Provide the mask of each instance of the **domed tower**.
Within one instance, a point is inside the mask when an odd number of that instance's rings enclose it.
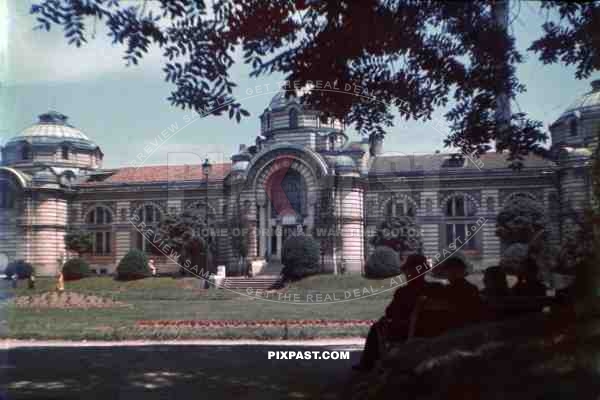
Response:
[[[340,121],[332,119],[327,121],[322,121],[318,111],[305,107],[297,96],[281,91],[274,96],[260,118],[261,124],[261,135],[265,137],[264,144],[279,142],[285,142],[305,146],[313,150],[320,151],[332,150],[343,146],[347,140],[343,125]]]
[[[68,123],[68,117],[56,111],[50,111],[39,116],[38,122],[25,129],[14,137],[8,140],[2,150],[2,165],[26,169],[43,165],[73,169],[96,169],[102,166],[103,154],[99,147],[81,131]]]
[[[561,147],[571,147],[575,148],[580,147],[596,146],[597,139],[600,132],[600,80],[591,81],[591,90],[580,97],[570,105],[550,127],[553,148],[557,149]]]
[[[7,141],[2,150],[2,164],[0,168],[0,220],[4,222],[0,226],[0,254],[9,260],[23,259],[33,264],[39,276],[53,276],[58,272],[59,260],[65,257],[64,237],[68,224],[68,209],[70,200],[75,193],[72,189],[72,184],[79,176],[101,167],[103,155],[99,147],[81,131],[68,123],[66,115],[51,111],[39,116],[38,122]]]
[[[596,80],[591,83],[592,90],[584,94],[568,107],[550,127],[552,138],[552,152],[559,168],[557,172],[558,192],[557,204],[553,207],[560,211],[560,223],[561,242],[565,242],[573,230],[581,228],[584,210],[592,205],[591,166],[593,153],[597,147],[600,133],[600,80]]]

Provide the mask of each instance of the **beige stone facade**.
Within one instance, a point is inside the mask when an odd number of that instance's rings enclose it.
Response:
[[[232,244],[231,222],[241,214],[248,221],[247,246],[250,260],[279,260],[286,236],[300,230],[316,237],[319,229],[332,229],[335,244],[322,252],[323,272],[361,273],[372,248],[368,242],[381,222],[392,217],[407,216],[415,219],[423,238],[425,255],[434,257],[477,224],[477,231],[463,246],[462,251],[479,267],[498,262],[501,246],[495,234],[495,217],[505,204],[518,195],[533,198],[550,217],[547,229],[551,240],[560,243],[565,218],[572,217],[590,204],[589,147],[594,144],[593,135],[600,127],[600,88],[598,84],[577,107],[571,107],[551,126],[554,142],[551,157],[544,159],[531,155],[524,158],[524,168],[518,172],[508,168],[505,154],[489,153],[476,160],[468,156],[441,153],[429,154],[385,153],[381,139],[350,141],[339,121],[322,121],[316,111],[307,109],[295,98],[277,94],[261,116],[261,131],[251,146],[242,146],[229,163],[214,164],[206,178],[200,165],[133,167],[103,169],[101,148],[75,127],[69,125],[64,115],[54,112],[41,115],[39,122],[8,141],[2,150],[0,221],[0,252],[7,260],[24,259],[33,263],[39,275],[55,275],[61,261],[70,256],[64,248],[64,235],[70,229],[82,229],[93,233],[94,250],[85,256],[96,272],[110,274],[129,249],[138,248],[154,255],[159,273],[177,272],[180,268],[174,260],[156,251],[156,243],[141,234],[131,220],[135,218],[154,229],[167,214],[191,210],[204,216],[213,230],[215,255],[213,262],[234,268],[240,257]]]

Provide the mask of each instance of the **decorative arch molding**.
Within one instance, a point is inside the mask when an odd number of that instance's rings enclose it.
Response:
[[[0,167],[0,174],[5,173],[14,177],[16,182],[18,182],[18,183],[22,189],[26,188],[28,185],[25,176],[18,171],[12,168],[8,167]]]
[[[86,223],[88,215],[93,211],[94,211],[98,208],[102,208],[110,213],[111,219],[111,224],[117,222],[117,211],[114,203],[100,202],[95,202],[93,203],[86,203],[82,204],[81,213],[82,211],[82,222]]]
[[[195,210],[193,209],[199,210],[203,210],[208,209],[208,213],[214,218],[218,215],[215,209],[211,204],[209,200],[208,205],[204,200],[196,199],[192,199],[188,200],[185,200],[183,206],[183,211]]]
[[[419,204],[413,197],[406,193],[390,193],[384,197],[380,204],[380,215],[384,215],[389,203],[393,201],[406,201],[411,204],[414,208],[415,212],[415,216],[417,215],[419,208]]]
[[[539,200],[535,193],[528,191],[514,191],[506,194],[502,197],[502,201],[501,205],[503,206],[507,204],[511,201],[518,197],[525,197],[535,201]]]
[[[162,216],[167,215],[167,209],[165,201],[136,201],[131,203],[130,208],[130,217],[132,217],[143,207],[150,205],[156,208]]]
[[[444,212],[446,208],[448,201],[454,198],[459,197],[464,197],[470,201],[475,205],[475,214],[478,214],[481,208],[481,203],[474,195],[469,193],[461,192],[454,191],[447,194],[442,197],[439,202],[439,206],[442,212]]]
[[[256,179],[268,164],[279,158],[293,158],[305,163],[314,173],[315,178],[319,179],[329,174],[329,168],[324,158],[313,150],[306,148],[302,146],[290,143],[279,143],[264,149],[257,154],[245,172],[243,178],[252,188],[255,187]]]

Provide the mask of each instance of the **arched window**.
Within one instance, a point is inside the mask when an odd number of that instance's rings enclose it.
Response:
[[[87,213],[86,222],[88,225],[88,230],[92,231],[92,243],[93,241],[92,251],[94,255],[110,255],[112,252],[112,234],[110,225],[113,221],[112,212],[107,208],[99,205]]]
[[[570,136],[577,136],[578,131],[578,127],[577,120],[574,118],[570,120],[569,124],[569,128]]]
[[[444,247],[456,246],[466,250],[479,250],[479,241],[476,234],[478,227],[473,217],[476,213],[476,206],[473,200],[468,196],[460,194],[455,194],[446,201],[445,208],[445,216],[446,218]]]
[[[271,129],[271,115],[268,113],[266,113],[264,119],[265,117],[265,125],[267,130]]]
[[[162,214],[159,208],[152,204],[147,204],[136,210],[137,219],[135,219],[135,224],[137,229],[135,233],[135,244],[137,249],[151,254],[158,255],[162,254],[160,250],[157,246],[153,245],[151,240],[144,236],[145,233],[147,236],[150,230],[153,234],[157,232],[157,228],[162,218]]]
[[[64,144],[61,148],[61,156],[63,160],[68,160],[69,158],[69,147],[65,145]]]
[[[30,160],[32,159],[32,155],[31,146],[28,144],[24,144],[22,148],[22,160]]]
[[[298,110],[297,110],[294,108],[289,111],[289,127],[292,128],[297,128],[298,126]]]
[[[414,203],[406,196],[399,199],[393,199],[388,202],[386,209],[386,217],[397,217],[406,216],[415,218],[416,212]]]

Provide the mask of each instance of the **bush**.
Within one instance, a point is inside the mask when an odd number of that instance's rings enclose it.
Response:
[[[64,264],[62,269],[63,277],[65,281],[78,280],[87,277],[91,275],[90,267],[86,261],[80,258],[76,258],[69,260]]]
[[[282,263],[284,266],[282,273],[287,280],[298,280],[304,277],[318,273],[320,269],[319,263],[320,249],[319,244],[316,240],[309,236],[300,235],[302,236],[292,236],[285,241],[282,251]]]
[[[421,230],[412,217],[393,217],[388,218],[379,225],[374,237],[371,240],[371,244],[375,246],[385,246],[391,248],[397,252],[402,256],[413,254],[421,254],[423,247],[423,240]]]
[[[14,275],[16,274],[18,279],[27,279],[34,274],[34,267],[29,263],[24,260],[16,260],[9,263],[5,269],[5,273],[6,277],[10,279]]]
[[[141,279],[150,276],[151,272],[148,266],[148,258],[145,253],[135,249],[128,252],[121,260],[118,265],[116,271],[116,279],[121,280],[130,280]]]
[[[401,272],[399,254],[391,248],[386,246],[378,246],[370,256],[365,267],[365,277],[369,279],[381,279],[399,275]]]

